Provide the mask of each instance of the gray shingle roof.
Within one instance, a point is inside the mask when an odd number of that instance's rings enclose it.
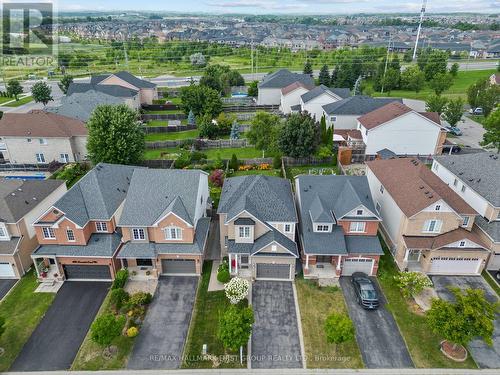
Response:
[[[12,238],[8,241],[0,241],[0,255],[12,255],[16,249],[20,241],[20,237],[10,237]]]
[[[0,181],[0,221],[8,223],[15,223],[35,208],[41,202],[55,190],[62,185],[65,181],[52,179],[44,180],[34,180],[8,179],[2,178]],[[31,223],[26,224],[31,225]]]
[[[481,152],[479,153],[460,155],[450,155],[436,156],[435,160],[454,174],[464,183],[496,207],[500,207],[500,155],[489,152]]]
[[[239,218],[235,220],[234,224],[237,225],[254,225],[255,223],[255,221],[250,218]]]
[[[117,85],[110,85],[86,83],[71,83],[68,89],[67,95],[70,96],[76,93],[85,93],[91,90],[101,92],[108,95],[116,97],[125,98],[130,98],[134,97],[138,95],[138,91],[132,89]]]
[[[314,85],[314,79],[310,75],[306,74],[293,73],[286,69],[282,69],[267,76],[258,84],[259,88],[283,88],[297,81],[302,83],[306,85]]]
[[[379,255],[383,255],[384,253],[379,240],[377,236],[362,236],[356,235],[354,236],[345,236],[347,251],[350,254],[362,254]]]
[[[250,175],[228,178],[224,182],[221,197],[219,204],[218,213],[226,213],[228,221],[245,210],[263,222],[298,222],[290,183],[286,179],[275,177],[259,175]]]
[[[330,90],[335,94],[343,99],[347,98],[351,96],[351,90],[348,88],[331,88]]]
[[[88,245],[41,245],[35,250],[34,255],[53,255],[60,256],[83,257],[112,257],[115,252],[118,248],[121,242],[121,237],[117,232],[110,234],[92,234],[87,244]]]
[[[306,103],[316,98],[325,93],[330,93],[336,95],[342,99],[350,97],[350,89],[346,88],[334,88],[332,89],[324,85],[320,85],[309,91],[301,96],[302,102]]]
[[[210,218],[200,218],[197,223],[195,230],[195,237],[193,243],[159,243],[147,242],[145,243],[130,241],[124,244],[117,257],[118,258],[154,258],[159,254],[203,254],[208,235],[210,224]]]
[[[279,253],[280,256],[293,256],[297,257],[299,256],[297,247],[296,243],[280,232],[274,228],[270,228],[270,230],[263,235],[258,238],[254,243],[237,243],[233,240],[228,240],[228,252],[231,253],[247,254],[252,255],[258,255],[258,251],[274,242],[279,244],[291,252],[293,254]]]
[[[129,83],[138,88],[155,88],[156,84],[139,78],[126,71],[120,71],[111,75],[113,75]],[[97,84],[101,82],[108,77],[112,74],[103,74],[104,75],[91,76],[91,84]]]
[[[200,176],[206,172],[198,170],[180,170],[150,169],[141,168],[134,171],[125,203],[122,214],[119,221],[119,225],[128,226],[151,226],[159,219],[171,212],[179,216],[191,225],[194,224]]]
[[[492,238],[494,242],[500,242],[500,221],[494,221],[488,222],[485,218],[481,216],[477,216],[474,221],[475,224],[485,232]]]
[[[84,93],[74,93],[71,95],[62,97],[60,106],[56,107],[47,107],[46,110],[50,112],[55,113],[69,117],[75,118],[81,121],[86,122],[94,110],[99,105],[105,104],[112,105],[123,104],[124,100],[121,98],[113,96],[94,90],[90,90]]]
[[[109,220],[113,215],[126,197],[133,171],[138,167],[103,163],[99,163],[95,168],[90,171],[83,177],[62,197],[53,206],[64,213],[67,218],[79,225],[83,226],[90,220]]]
[[[327,104],[323,106],[323,110],[328,114],[339,115],[363,115],[373,111],[395,101],[401,103],[403,103],[402,99],[398,98],[373,98],[368,96],[356,95],[357,96],[352,96],[336,102]]]
[[[321,209],[325,212],[332,212],[337,220],[341,218],[361,205],[376,215],[376,211],[371,197],[367,176],[327,176],[301,175],[295,178],[299,185],[300,205],[299,209],[300,219],[300,231],[303,249],[306,254],[347,254],[348,249],[342,228],[337,225],[333,225],[333,232],[322,233],[314,232],[312,218],[318,217],[318,198],[321,202]],[[378,216],[366,219],[379,220]]]

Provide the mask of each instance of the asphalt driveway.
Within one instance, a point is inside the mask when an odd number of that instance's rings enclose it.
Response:
[[[16,279],[0,279],[0,299],[1,301],[4,297],[10,290],[18,280]]]
[[[105,282],[85,282],[65,282],[57,294],[51,306],[27,342],[11,367],[10,371],[44,371],[65,370],[69,369],[109,289],[110,284]]]
[[[182,354],[190,323],[199,277],[172,276],[159,279],[158,286],[153,301],[150,305],[139,335],[136,340],[127,368],[140,370],[147,369],[175,369],[180,367]]]
[[[400,333],[393,316],[385,307],[386,301],[381,292],[377,281],[375,284],[378,290],[381,301],[380,307],[374,311],[369,311],[364,309],[357,303],[355,291],[350,277],[340,277],[340,284],[344,294],[349,314],[356,328],[356,338],[364,363],[367,368],[413,368],[414,366],[404,341]]]
[[[455,286],[464,289],[470,288],[475,289],[480,289],[484,290],[486,298],[490,301],[498,301],[498,297],[488,283],[484,280],[482,276],[432,276],[431,278],[439,297],[446,300],[453,300],[454,297],[448,287]],[[469,343],[468,347],[471,355],[480,368],[500,368],[500,318],[497,314],[497,318],[494,323],[493,346],[489,347],[482,339],[475,339]]]
[[[292,283],[288,282],[268,281],[256,281],[252,287],[252,303],[255,320],[251,341],[251,367],[268,369],[275,368],[302,368],[302,362],[300,345]]]

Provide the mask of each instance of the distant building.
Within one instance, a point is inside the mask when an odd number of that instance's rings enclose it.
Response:
[[[258,97],[257,104],[262,105],[280,105],[281,101],[282,89],[290,85],[295,82],[298,82],[302,84],[306,87],[314,87],[314,80],[310,75],[306,74],[293,73],[286,69],[282,69],[264,77],[264,79],[258,84]]]

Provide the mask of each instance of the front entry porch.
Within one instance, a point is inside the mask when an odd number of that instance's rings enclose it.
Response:
[[[159,272],[156,266],[156,260],[149,258],[122,258],[120,260],[122,268],[128,269],[129,273],[129,280],[134,281],[141,281],[154,280],[158,279]]]
[[[422,256],[422,250],[418,249],[406,249],[404,261],[405,263],[405,270],[409,272],[421,272],[422,270],[421,260]]]
[[[338,279],[341,273],[342,255],[327,255],[329,256],[321,255],[312,255],[306,254],[303,262],[304,278],[309,279],[317,279],[321,280],[326,279]]]

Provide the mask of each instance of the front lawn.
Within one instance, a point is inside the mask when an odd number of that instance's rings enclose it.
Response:
[[[0,96],[0,105],[6,102],[14,100],[14,98],[10,97],[8,97]]]
[[[33,99],[32,96],[28,96],[21,98],[17,101],[15,101],[15,100],[9,103],[5,104],[4,105],[8,107],[18,107],[25,104],[29,103],[34,100]]]
[[[91,332],[89,330],[71,367],[71,370],[86,371],[121,369],[126,367],[128,358],[132,350],[135,338],[130,338],[124,335],[120,335],[112,341],[111,345],[117,347],[117,352],[113,356],[109,357],[103,355],[103,347],[96,343],[91,338]],[[96,316],[96,318],[111,311],[110,300],[110,291],[103,302],[101,307]]]
[[[201,360],[202,350],[203,344],[207,344],[208,354],[218,356],[228,355],[231,356],[231,361],[221,363],[219,368],[247,368],[245,359],[242,366],[240,365],[238,353],[235,353],[225,350],[221,342],[217,337],[217,332],[220,316],[230,305],[224,291],[208,292],[208,286],[212,265],[212,261],[206,261],[203,266],[203,270],[202,279],[198,289],[191,323],[184,351],[185,360],[181,368],[213,368],[213,362],[206,360]],[[246,353],[246,347],[243,352]]]
[[[33,269],[21,279],[0,305],[0,314],[5,320],[5,331],[0,338],[0,347],[4,349],[3,355],[0,356],[0,371],[7,371],[10,367],[26,342],[43,317],[50,306],[55,296],[53,293],[33,293],[38,285],[34,271]]]
[[[181,131],[177,132],[159,133],[155,133],[145,134],[145,142],[153,142],[170,140],[174,140],[193,139],[198,138],[199,134],[199,130],[195,129],[193,130]]]
[[[296,285],[302,325],[302,330],[304,337],[305,354],[307,358],[307,368],[362,368],[363,364],[358,346],[355,339],[350,342],[339,344],[331,344],[327,342],[324,330],[324,326],[327,316],[333,312],[347,314],[347,309],[342,291],[338,288],[326,287],[328,288],[321,288],[311,281],[300,278],[296,278]]]
[[[380,238],[381,243],[384,249],[384,255],[380,258],[378,273],[378,278],[384,294],[387,299],[387,308],[394,316],[414,363],[417,368],[463,368],[478,369],[470,354],[465,362],[456,362],[449,359],[442,354],[440,350],[440,343],[442,338],[432,333],[427,323],[425,315],[417,313],[412,309],[401,293],[394,279],[398,272],[397,268],[384,241]]]
[[[500,287],[491,274],[485,269],[482,273],[482,276],[486,281],[492,288],[496,293],[499,297],[500,295]]]

